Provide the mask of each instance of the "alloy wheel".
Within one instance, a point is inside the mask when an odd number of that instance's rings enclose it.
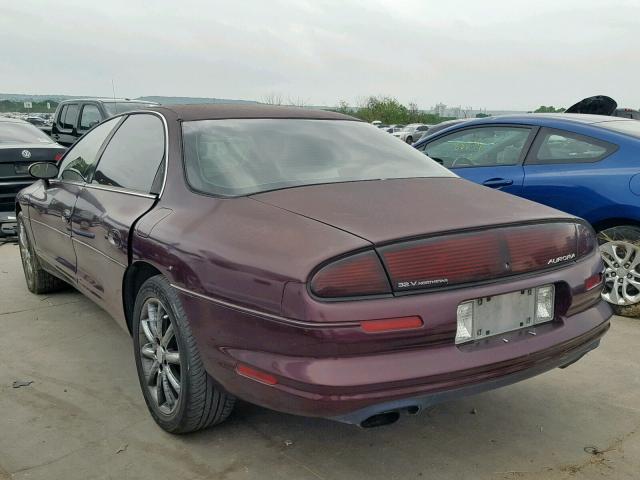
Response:
[[[181,381],[182,375],[180,351],[175,333],[175,327],[169,311],[158,298],[150,298],[145,301],[140,313],[139,352],[147,388],[158,410],[165,415],[172,414],[178,405],[182,388]]]
[[[30,284],[33,282],[34,272],[33,260],[27,237],[25,228],[24,223],[20,220],[18,230],[18,240],[21,257],[23,268],[28,284]]]
[[[604,288],[602,294],[602,298],[608,302],[616,305],[625,306],[636,304],[640,301],[640,247],[631,243],[622,241],[612,241],[604,243],[600,247],[600,253],[605,264],[604,283]]]

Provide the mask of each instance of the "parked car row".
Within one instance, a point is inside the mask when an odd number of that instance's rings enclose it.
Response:
[[[415,413],[434,403],[507,385],[576,361],[596,347],[609,328],[610,306],[602,300],[603,267],[593,227],[574,215],[465,180],[456,174],[486,167],[503,168],[490,186],[525,188],[529,154],[543,167],[567,156],[593,165],[629,155],[636,141],[628,120],[601,128],[589,117],[579,121],[554,118],[554,125],[528,124],[528,117],[450,127],[418,143],[429,156],[373,126],[339,113],[286,107],[198,105],[144,108],[137,112],[120,113],[90,128],[56,163],[31,163],[30,174],[38,180],[18,194],[16,206],[20,250],[27,286],[33,293],[47,293],[68,282],[110,313],[132,337],[141,392],[155,422],[169,432],[189,432],[222,422],[231,413],[236,398],[288,413],[327,418],[368,427],[394,422],[402,412]],[[640,262],[613,249],[605,272],[630,275]]]

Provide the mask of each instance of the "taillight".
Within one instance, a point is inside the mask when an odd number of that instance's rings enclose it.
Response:
[[[576,259],[576,225],[569,223],[559,223],[557,224],[544,224],[502,229],[502,233],[506,242],[507,252],[509,259],[509,269],[512,274],[523,273],[540,269]]]
[[[549,268],[573,261],[593,250],[588,228],[576,223],[558,222],[531,225],[504,227],[481,231],[446,235],[387,246],[379,250],[390,277],[393,289],[399,291],[417,289],[426,289],[487,280]]]
[[[321,268],[313,277],[310,283],[311,291],[317,296],[327,298],[361,296],[365,295],[386,294],[392,292],[384,269],[376,253],[372,251],[368,251],[335,261]]]
[[[57,153],[54,157],[54,161],[56,162],[58,162],[62,159],[63,155],[63,152],[59,152],[61,153]]]
[[[597,239],[594,230],[588,226],[583,224],[577,224],[577,254],[579,257],[588,255],[596,248],[597,244]]]

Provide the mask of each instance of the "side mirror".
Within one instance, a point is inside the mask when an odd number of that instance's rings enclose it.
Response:
[[[40,179],[48,180],[57,177],[59,171],[58,166],[52,163],[44,162],[38,162],[30,165],[28,170],[30,175],[35,178]]]

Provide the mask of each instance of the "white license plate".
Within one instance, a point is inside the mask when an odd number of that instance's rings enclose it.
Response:
[[[456,337],[456,343],[462,343],[492,336],[547,322],[553,319],[553,311],[555,291],[552,284],[490,297],[480,298],[463,303],[458,306],[458,329]]]

